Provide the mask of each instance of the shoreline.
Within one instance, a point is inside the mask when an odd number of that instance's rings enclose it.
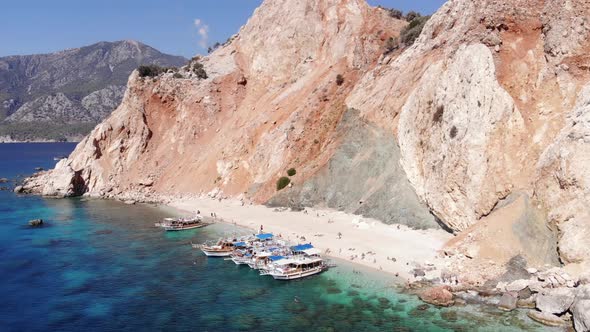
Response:
[[[262,224],[264,231],[280,235],[288,241],[294,243],[311,243],[320,250],[324,255],[387,274],[401,282],[411,283],[415,281],[413,270],[418,268],[437,275],[446,267],[445,260],[439,257],[439,252],[452,235],[442,230],[415,230],[403,225],[388,225],[376,220],[329,209],[308,208],[300,212],[296,212],[283,208],[271,208],[261,205],[249,205],[233,199],[219,200],[208,198],[191,198],[187,199],[172,200],[166,205],[184,213],[194,214],[198,209],[204,217],[211,218],[211,213],[216,213],[216,221],[243,227],[257,232]]]

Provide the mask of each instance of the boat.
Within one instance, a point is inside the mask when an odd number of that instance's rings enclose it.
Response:
[[[321,253],[321,251],[316,248],[310,243],[306,244],[301,244],[294,246],[290,247],[294,255],[304,255],[310,257],[320,257]]]
[[[199,245],[198,247],[206,256],[213,257],[228,257],[234,252],[235,248],[232,241],[220,240],[215,244],[211,245],[205,244]],[[197,245],[193,245],[194,248]]]
[[[295,280],[318,274],[326,270],[328,266],[321,257],[295,256],[290,258],[284,258],[273,262],[271,268],[261,270],[261,275],[270,275],[276,280]]]
[[[251,254],[247,252],[245,253],[232,253],[230,257],[231,257],[230,260],[231,260],[237,265],[248,265],[252,258],[252,254]]]
[[[154,224],[158,227],[161,227],[167,231],[179,231],[192,229],[204,227],[209,224],[202,222],[202,217],[198,215],[190,218],[165,218],[162,222]]]
[[[318,274],[335,265],[321,257],[321,251],[309,243],[305,244],[291,245],[279,237],[275,238],[272,233],[261,233],[237,238],[237,237],[221,239],[214,244],[192,244],[194,248],[201,249],[207,256],[216,257],[228,257],[224,260],[231,260],[237,265],[247,265],[251,268],[259,270],[262,276],[269,275],[278,280],[294,280]]]

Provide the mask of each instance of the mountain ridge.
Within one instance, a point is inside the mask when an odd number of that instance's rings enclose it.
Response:
[[[12,136],[16,139],[51,139],[51,137],[34,137],[39,133],[29,133],[29,137],[21,137],[23,128],[31,127],[34,122],[39,129],[48,124],[84,124],[89,125],[96,124],[106,117],[121,101],[129,74],[141,64],[154,64],[166,66],[179,66],[188,61],[182,57],[166,55],[147,45],[136,41],[125,40],[112,42],[103,41],[91,45],[50,53],[20,56],[0,57],[0,136]],[[73,135],[80,139],[87,131],[74,131]],[[23,123],[27,124],[19,127]]]

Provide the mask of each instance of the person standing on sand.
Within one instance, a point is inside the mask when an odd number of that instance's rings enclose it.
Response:
[[[341,239],[342,235],[342,233],[340,232],[338,232],[338,239]]]
[[[262,234],[263,232],[263,225],[260,226],[259,234]]]

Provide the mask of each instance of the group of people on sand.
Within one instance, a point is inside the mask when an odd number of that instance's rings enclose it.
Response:
[[[217,218],[217,216],[215,212],[211,212],[210,215],[210,217],[215,218]],[[200,210],[197,210],[196,214],[199,215],[201,214]]]

